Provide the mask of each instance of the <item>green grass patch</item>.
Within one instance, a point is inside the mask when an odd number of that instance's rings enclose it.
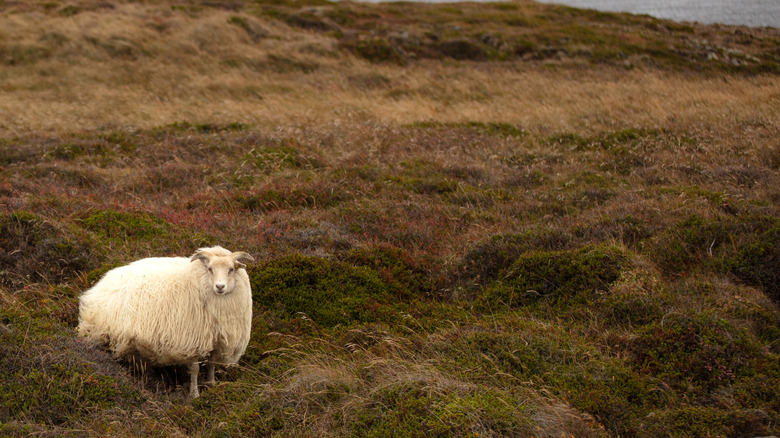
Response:
[[[413,298],[430,297],[436,290],[437,280],[434,275],[435,268],[434,263],[428,256],[416,256],[405,250],[385,244],[378,245],[356,248],[348,252],[346,256],[346,261],[355,266],[364,266],[376,272],[381,279],[387,286],[389,291],[398,298],[408,300]]]
[[[305,155],[301,151],[300,144],[294,139],[290,138],[273,145],[253,148],[243,156],[243,162],[249,164],[266,173],[270,173],[288,168],[299,169],[315,169],[321,166],[317,158]]]

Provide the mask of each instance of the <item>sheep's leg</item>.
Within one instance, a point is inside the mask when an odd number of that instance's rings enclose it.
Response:
[[[214,354],[212,353],[209,357],[207,361],[207,375],[206,379],[205,384],[211,387],[215,386],[215,374],[214,376],[215,369]]]
[[[198,382],[199,366],[199,362],[194,362],[189,365],[190,383],[189,398],[191,399],[199,397]]]

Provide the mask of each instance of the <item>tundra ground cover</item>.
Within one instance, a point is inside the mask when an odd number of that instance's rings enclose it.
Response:
[[[525,3],[430,5],[202,3],[75,3],[5,4],[1,57],[0,144],[0,423],[1,434],[201,436],[261,435],[266,436],[760,436],[778,434],[780,222],[776,30],[678,24],[644,17],[597,13]],[[138,370],[76,339],[77,297],[111,267],[150,255],[189,255],[196,247],[214,244],[252,253],[259,262],[248,268],[254,291],[253,339],[239,366],[218,374],[219,384],[191,404],[180,397],[186,373],[178,369]]]

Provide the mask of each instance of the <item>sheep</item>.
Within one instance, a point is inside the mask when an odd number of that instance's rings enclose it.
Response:
[[[117,359],[139,360],[152,365],[187,365],[190,377],[189,398],[199,397],[198,384],[199,362],[204,360],[207,367],[206,386],[215,385],[214,370],[215,364],[234,365],[245,351],[250,337],[252,313],[252,293],[248,275],[242,262],[254,262],[252,256],[245,252],[231,252],[219,246],[208,248],[200,248],[190,257],[164,257],[143,259],[107,272],[99,282],[80,296],[78,333],[95,343],[109,348]]]

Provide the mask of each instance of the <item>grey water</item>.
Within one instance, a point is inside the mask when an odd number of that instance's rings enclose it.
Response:
[[[741,25],[755,27],[780,27],[780,0],[604,0],[535,0],[541,3],[560,4],[580,8],[592,9],[609,12],[626,12],[636,14],[644,14],[660,18],[683,22],[697,22],[707,24],[716,24]],[[464,0],[416,0],[431,3],[440,3],[455,2]],[[395,0],[363,0],[368,2],[389,1]],[[475,0],[479,1],[495,1],[493,0]]]
[[[611,12],[627,12],[635,14],[646,14],[651,16],[679,21],[696,22],[708,24],[717,24],[742,25],[754,27],[780,27],[780,0],[656,0],[652,1],[642,0],[536,0],[542,3],[554,3],[581,8],[585,8]]]

